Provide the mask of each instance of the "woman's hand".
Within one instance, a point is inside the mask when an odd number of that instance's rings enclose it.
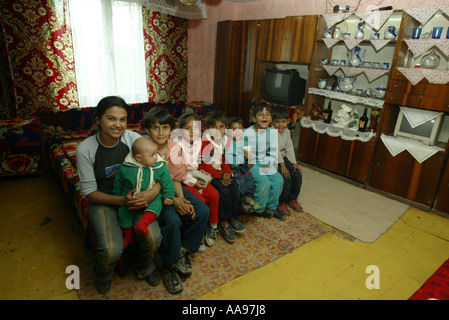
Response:
[[[290,174],[284,163],[279,164],[281,165],[281,173],[284,178],[289,178],[290,176]]]
[[[205,181],[199,180],[198,179],[194,186],[196,189],[201,190],[205,188],[206,186],[206,185]]]
[[[130,210],[140,210],[146,208],[150,202],[154,200],[154,199],[161,190],[161,185],[157,182],[150,190],[146,190],[134,196],[133,195],[136,189],[129,191],[125,197],[125,201]]]

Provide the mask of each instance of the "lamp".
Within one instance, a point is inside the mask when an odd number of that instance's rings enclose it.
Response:
[[[180,0],[183,4],[190,5],[194,5],[199,1],[197,0]]]

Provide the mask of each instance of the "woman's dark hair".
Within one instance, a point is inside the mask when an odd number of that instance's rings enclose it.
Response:
[[[186,123],[190,121],[190,120],[192,117],[194,121],[200,121],[200,117],[195,113],[184,113],[179,119],[179,128],[183,128],[183,127]]]
[[[207,114],[205,118],[205,124],[206,128],[210,128],[210,127],[214,126],[217,121],[220,121],[227,125],[227,121],[228,117],[227,116],[224,112],[217,110],[216,110]]]
[[[175,129],[176,125],[172,115],[168,112],[168,110],[158,107],[154,107],[147,112],[145,116],[144,122],[144,126],[147,130],[148,129],[153,125],[157,123],[163,125],[167,124],[171,126],[171,130]]]
[[[117,107],[125,109],[127,113],[127,116],[129,116],[129,107],[127,103],[121,97],[115,96],[109,96],[102,98],[97,105],[94,115],[94,119],[100,119],[102,115],[104,115],[106,111],[107,110],[112,107]]]

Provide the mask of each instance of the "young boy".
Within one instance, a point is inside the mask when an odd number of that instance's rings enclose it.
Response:
[[[253,197],[255,190],[255,183],[250,171],[248,170],[254,165],[248,162],[251,153],[243,149],[244,143],[243,139],[244,121],[240,117],[235,116],[228,119],[229,137],[231,138],[231,145],[226,151],[226,160],[230,165],[234,178],[238,180],[240,195],[240,210],[247,213],[253,213],[261,207],[254,201]]]
[[[290,134],[290,132],[287,127],[290,120],[289,114],[287,109],[283,107],[277,107],[272,109],[272,116],[274,128],[278,129],[278,163],[279,165],[278,170],[284,179],[284,184],[282,193],[279,200],[278,210],[285,215],[289,215],[289,211],[286,205],[288,205],[297,212],[301,212],[304,210],[297,201],[302,185],[302,171],[297,163],[293,145]]]
[[[127,206],[120,206],[118,210],[118,220],[123,232],[124,249],[132,242],[133,238],[132,230],[145,237],[149,236],[148,226],[160,215],[162,208],[162,202],[165,205],[172,205],[175,194],[174,185],[168,168],[164,162],[157,154],[157,145],[147,137],[140,137],[134,141],[131,152],[126,157],[123,164],[120,168],[114,181],[113,192],[116,195],[125,195],[131,190],[136,189],[134,195],[138,194],[142,191],[150,189],[158,182],[161,184],[162,190],[148,206],[145,210],[143,214],[133,227],[136,211],[129,210]],[[162,201],[162,195],[164,196],[164,200]]]
[[[219,219],[218,230],[221,236],[228,242],[233,243],[237,240],[235,233],[242,233],[247,230],[237,219],[237,213],[240,193],[237,181],[232,176],[232,170],[225,160],[225,150],[230,146],[230,141],[225,134],[227,126],[227,117],[222,111],[212,111],[206,115],[205,121],[206,131],[201,150],[202,161],[198,168],[210,173],[213,178],[210,183],[218,191],[219,197]]]
[[[259,103],[254,106],[252,117],[254,124],[244,131],[244,138],[248,140],[248,145],[252,150],[252,156],[248,161],[254,164],[250,170],[256,185],[256,189],[254,195],[254,200],[261,206],[255,213],[267,218],[273,217],[279,220],[284,220],[284,215],[277,210],[278,205],[283,186],[284,180],[275,167],[277,159],[277,144],[278,136],[277,131],[269,127],[272,120],[270,106],[265,103]]]

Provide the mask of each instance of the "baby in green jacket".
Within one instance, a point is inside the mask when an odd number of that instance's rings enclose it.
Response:
[[[161,191],[145,210],[143,215],[133,227],[134,217],[137,212],[129,210],[127,206],[120,206],[118,210],[118,221],[123,230],[124,242],[124,247],[131,243],[133,238],[132,229],[137,233],[145,237],[149,236],[148,225],[152,222],[159,216],[162,209],[162,205],[172,205],[175,192],[173,181],[169,170],[165,162],[157,153],[157,145],[147,137],[143,136],[134,141],[131,152],[127,155],[114,180],[113,193],[116,195],[126,195],[131,189],[136,189],[134,195],[151,188],[157,183],[161,183]]]

